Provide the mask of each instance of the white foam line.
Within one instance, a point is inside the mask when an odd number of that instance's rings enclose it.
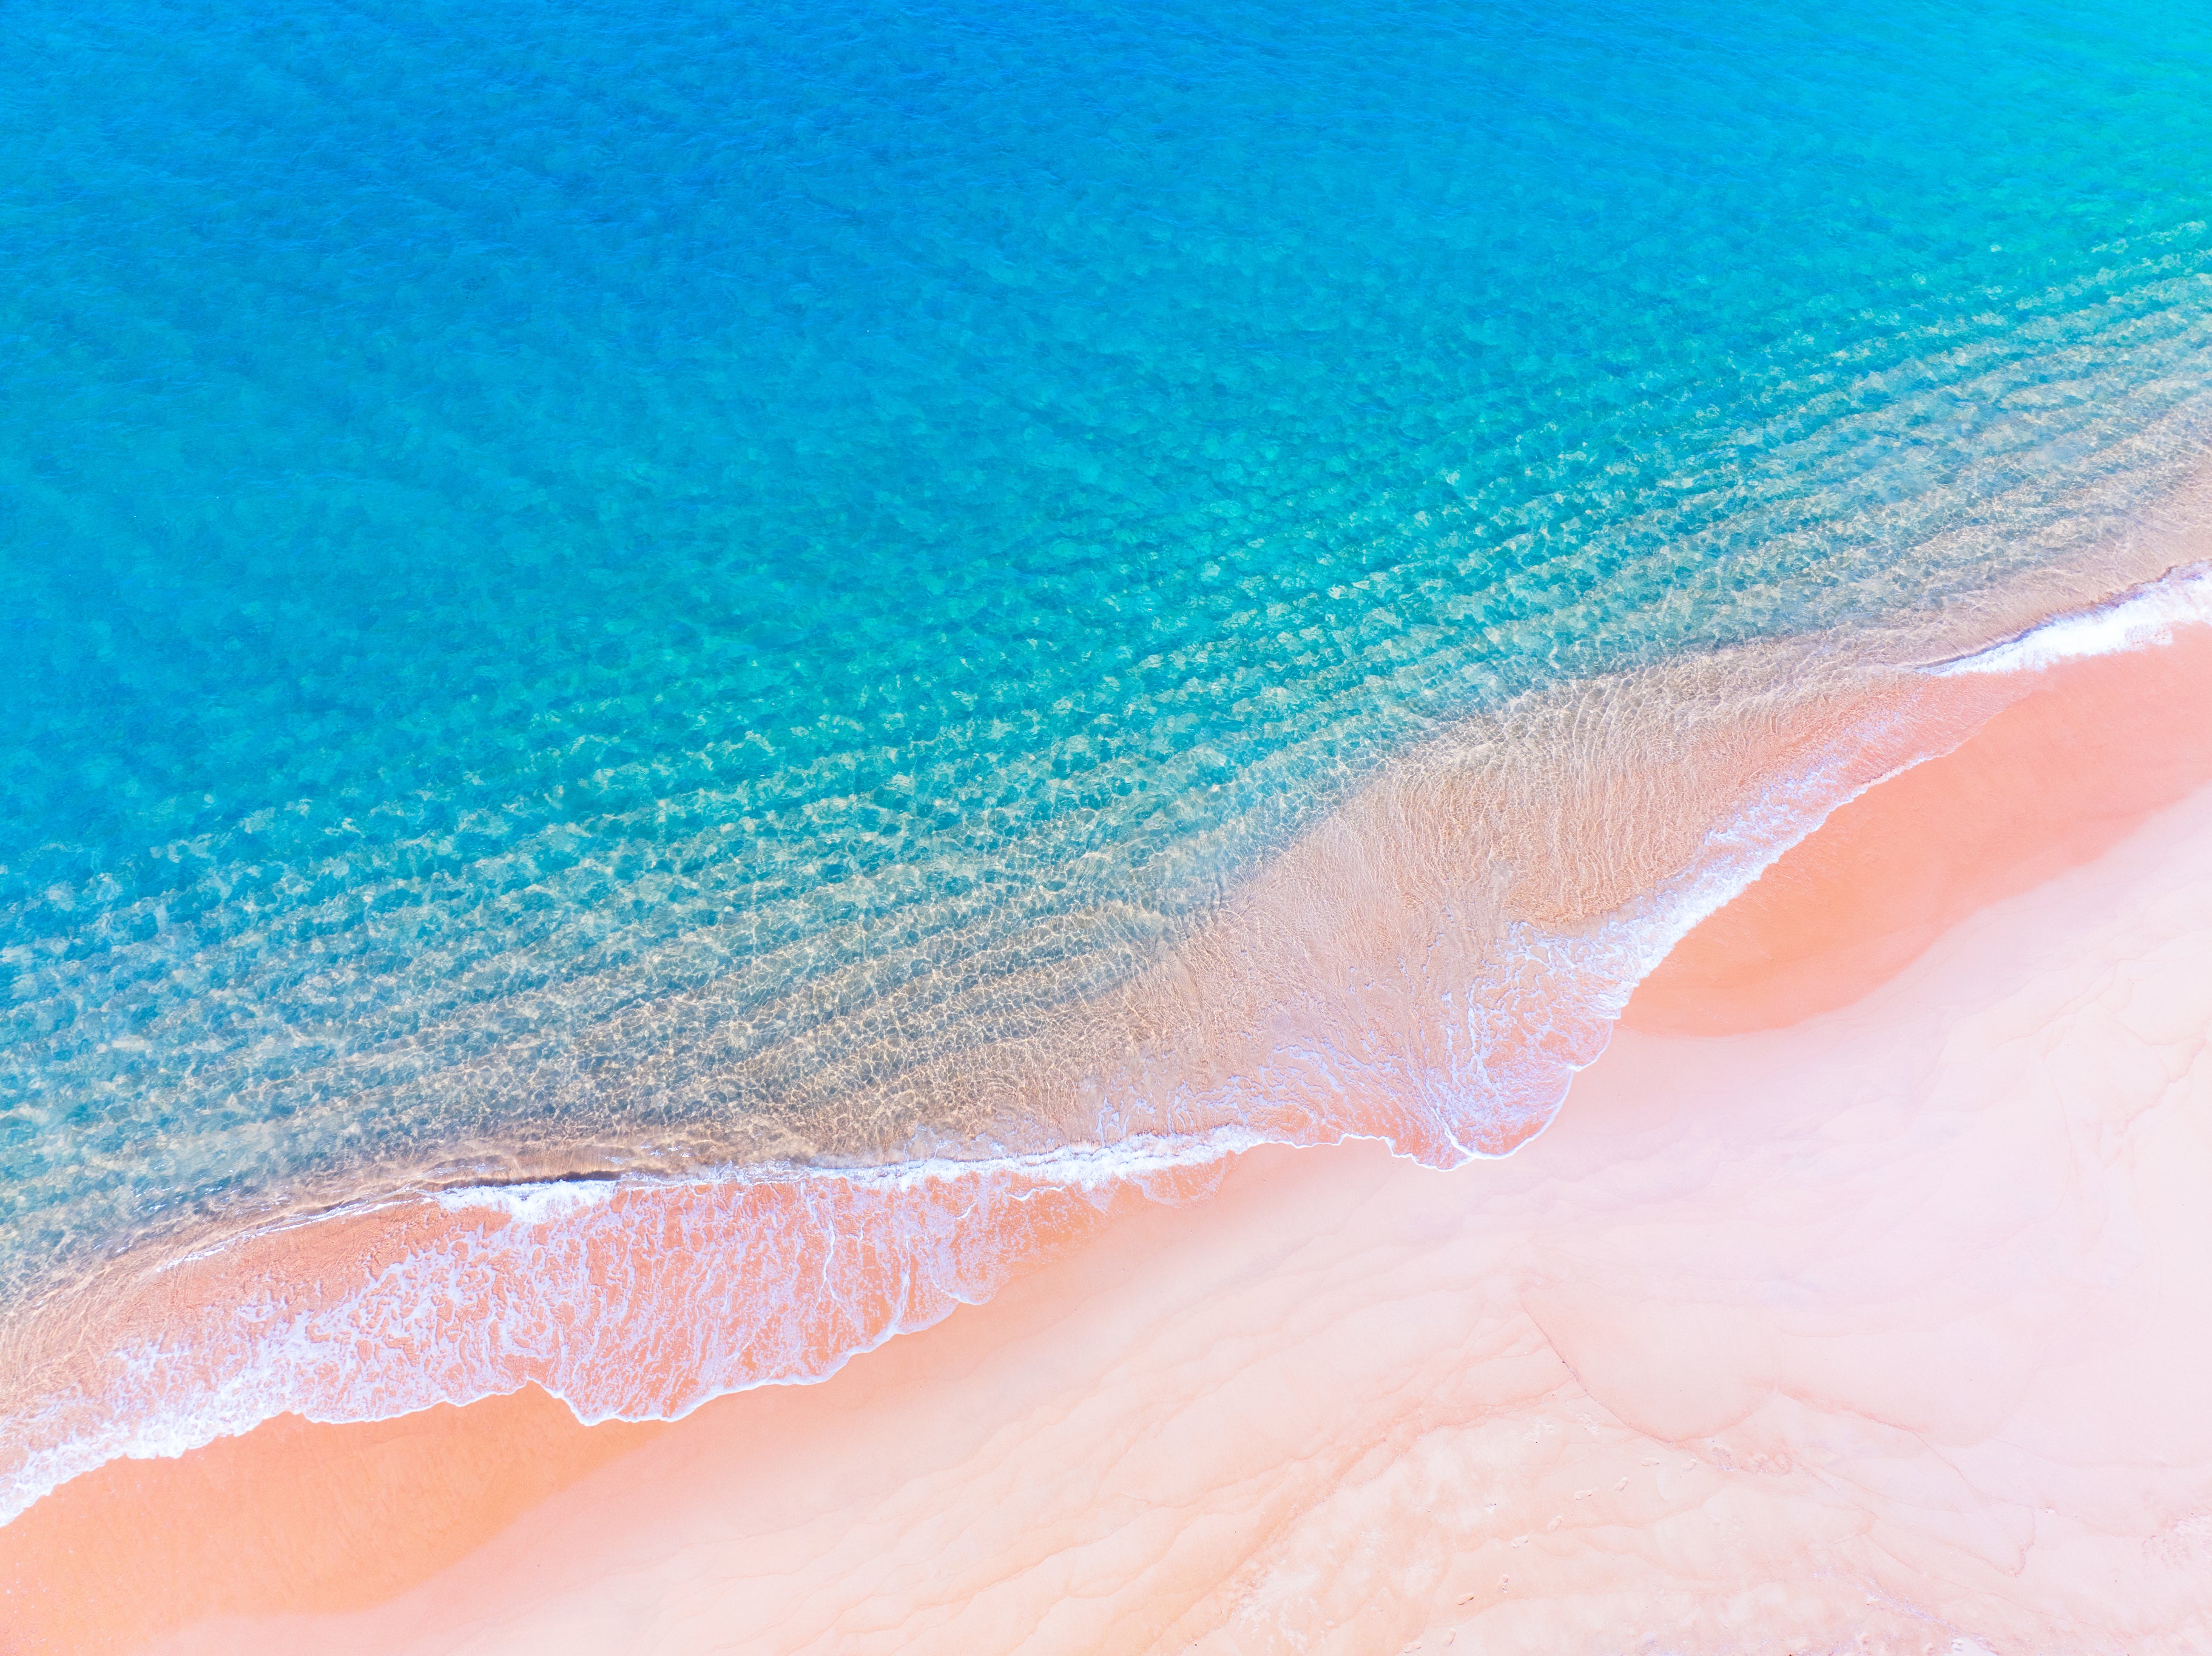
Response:
[[[1279,1140],[1240,1126],[1224,1126],[1188,1135],[1138,1135],[1115,1143],[1080,1142],[1033,1153],[979,1157],[927,1156],[891,1162],[826,1167],[778,1162],[727,1164],[684,1175],[640,1174],[450,1187],[429,1194],[439,1206],[449,1211],[501,1210],[522,1223],[539,1224],[610,1199],[620,1192],[649,1190],[694,1191],[728,1186],[832,1182],[862,1189],[896,1190],[999,1175],[1014,1175],[1042,1189],[1093,1190],[1171,1170],[1206,1165]],[[334,1209],[317,1217],[343,1216],[360,1208]],[[369,1205],[390,1205],[389,1198]]]
[[[609,1179],[570,1179],[526,1184],[465,1186],[438,1191],[433,1198],[439,1207],[449,1212],[477,1210],[504,1211],[514,1222],[532,1225],[542,1224],[605,1201],[613,1195],[620,1181]]]
[[[1927,664],[1921,670],[1940,676],[2041,670],[2067,660],[2141,649],[2169,642],[2174,626],[2212,622],[2212,564],[2181,565],[2162,576],[2086,610],[2059,616],[1968,654]]]
[[[1096,1190],[1162,1172],[1206,1165],[1267,1144],[1301,1149],[1371,1137],[1406,1156],[1387,1135],[1341,1132],[1315,1137],[1285,1137],[1227,1125],[1193,1133],[1133,1135],[1122,1140],[1080,1142],[1034,1153],[975,1156],[934,1156],[885,1162],[825,1166],[783,1161],[722,1164],[684,1174],[625,1174],[395,1190],[254,1225],[163,1262],[161,1270],[218,1254],[243,1240],[428,1199],[447,1211],[491,1210],[526,1225],[542,1225],[633,1191],[832,1181],[865,1189],[897,1189],[995,1175],[1012,1175],[1035,1186],[1017,1199],[1053,1188]],[[1622,986],[1630,988],[1697,922],[1732,898],[1845,801],[1931,756],[1924,754],[1863,785],[1819,800],[1832,766],[1816,765],[1805,775],[1775,778],[1744,816],[1707,836],[1708,861],[1615,915],[1612,930],[1635,937],[1629,951],[1642,956]],[[2187,564],[2084,610],[2058,616],[1966,654],[1921,665],[1931,676],[2000,674],[2040,670],[2063,661],[2166,643],[2176,625],[2212,623],[2212,562]],[[1451,1137],[1460,1162],[1489,1157]]]
[[[741,1186],[805,1186],[892,1192],[979,1182],[994,1200],[1028,1201],[1053,1191],[1139,1186],[1150,1175],[1206,1166],[1268,1143],[1298,1149],[1372,1137],[1421,1161],[1387,1132],[1334,1130],[1323,1115],[1306,1131],[1266,1133],[1237,1123],[1192,1132],[1109,1136],[1028,1153],[924,1155],[896,1162],[836,1165],[781,1162],[727,1164],[688,1171],[416,1187],[257,1227],[262,1234],[421,1201],[453,1211],[490,1210],[520,1229],[601,1222],[593,1210],[625,1193],[702,1192]],[[368,1414],[352,1404],[327,1414],[302,1395],[283,1350],[255,1350],[246,1364],[206,1387],[172,1395],[161,1384],[132,1398],[146,1412],[100,1422],[97,1429],[34,1447],[21,1464],[0,1474],[0,1524],[68,1477],[117,1456],[173,1455],[248,1429],[289,1407],[319,1419],[382,1418],[439,1402],[464,1402],[512,1387],[427,1375],[406,1399]],[[1799,773],[1774,777],[1738,818],[1708,836],[1703,858],[1582,940],[1555,939],[1621,998],[1686,930],[1741,889],[1856,789],[1846,784],[1846,755],[1839,753]],[[2065,617],[1928,671],[2011,671],[2026,664],[2137,646],[2178,620],[2212,620],[2212,569],[2192,566],[2081,616]],[[687,1396],[670,1400],[679,1415],[732,1391],[826,1379],[857,1354],[933,1321],[996,1284],[976,1285],[970,1261],[934,1241],[902,1268],[922,1273],[921,1301],[805,1371],[768,1365],[738,1377],[702,1368]],[[535,1380],[584,1420],[671,1417],[663,1401],[635,1416],[575,1392],[574,1376],[547,1372]],[[1492,1155],[1468,1146],[1449,1107],[1431,1111],[1458,1163]],[[1567,1060],[1545,1122],[1554,1116],[1571,1076],[1596,1056]],[[113,1410],[112,1400],[87,1396],[77,1405]],[[204,1257],[244,1239],[235,1234],[190,1257]],[[545,1238],[515,1236],[501,1240],[534,1248]],[[319,1361],[328,1342],[311,1340]]]
[[[1080,1141],[1039,1152],[968,1157],[939,1155],[885,1162],[823,1166],[779,1161],[719,1164],[679,1174],[635,1172],[396,1189],[252,1224],[155,1263],[149,1269],[163,1271],[214,1258],[246,1240],[428,1201],[447,1211],[494,1210],[526,1225],[546,1223],[623,1194],[649,1190],[685,1192],[739,1185],[781,1185],[830,1181],[859,1188],[904,1190],[931,1184],[1008,1174],[1031,1181],[1037,1190],[1078,1188],[1091,1191],[1162,1172],[1206,1165],[1263,1146],[1312,1148],[1306,1140],[1291,1141],[1231,1125],[1187,1134],[1140,1134],[1114,1141]],[[1346,1132],[1319,1143],[1334,1143],[1368,1136]]]

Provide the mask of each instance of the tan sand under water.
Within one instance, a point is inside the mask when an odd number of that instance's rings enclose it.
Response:
[[[962,1071],[1018,1134],[876,1167],[711,1167],[665,1178],[392,1192],[284,1220],[153,1239],[0,1325],[0,1521],[64,1481],[120,1455],[176,1454],[290,1410],[325,1421],[373,1420],[541,1385],[587,1420],[674,1418],[710,1397],[763,1382],[823,1378],[855,1353],[988,1296],[1021,1264],[1085,1232],[1120,1185],[1180,1194],[1229,1148],[1376,1136],[1435,1166],[1512,1149],[1550,1120],[1576,1067],[1595,1057],[1628,991],[1692,918],[1729,894],[1833,804],[1910,758],[1948,746],[2021,691],[2010,676],[1936,677],[1797,642],[1602,681],[1449,734],[1382,775],[1286,849],[1158,968],[1077,1008],[1053,1041],[1008,1038]]]
[[[2158,806],[2201,779],[2212,654],[2188,634],[2179,647],[2082,667],[1960,750],[1862,799],[1683,950],[1709,992],[1828,909],[1830,943],[1791,956],[1800,1004],[1751,996],[1712,1037],[1668,1036],[1664,974],[1551,1131],[1510,1159],[1439,1174],[1359,1147],[1245,1156],[1210,1204],[1085,1212],[1091,1241],[933,1330],[892,1342],[821,1386],[724,1398],[672,1428],[586,1428],[526,1399],[368,1427],[276,1426],[179,1460],[104,1467],[0,1532],[9,1632],[23,1648],[64,1650],[1218,1650],[1625,1649],[2191,1650],[2212,1632],[2212,1416],[2195,1400],[2212,1346],[2212,795]],[[1917,959],[1880,894],[1900,866],[1951,924]]]

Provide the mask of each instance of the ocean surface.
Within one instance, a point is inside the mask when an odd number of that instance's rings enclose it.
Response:
[[[296,3],[22,0],[0,14],[0,206],[9,278],[0,288],[0,1295],[9,1315],[133,1248],[184,1245],[233,1219],[509,1178],[957,1159],[1172,1126],[1174,1101],[1097,1101],[1149,1063],[1131,998],[1407,755],[1577,685],[1775,646],[1830,657],[1961,616],[2054,570],[2073,581],[2197,472],[2212,424],[2212,15],[2163,4],[1049,4]],[[1490,1101],[1480,1030],[1449,1077],[1464,1113]]]

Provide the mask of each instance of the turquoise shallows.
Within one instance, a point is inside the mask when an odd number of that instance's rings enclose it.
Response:
[[[2195,462],[2208,415],[2212,14],[2160,4],[1169,4],[291,3],[17,1],[0,15],[0,950],[9,992],[0,1073],[0,1284],[237,1193],[324,1186],[522,1143],[700,1139],[770,1105],[830,1106],[853,1075],[1014,1029],[1145,963],[1297,823],[1432,723],[1559,677],[1944,601],[2092,537]]]

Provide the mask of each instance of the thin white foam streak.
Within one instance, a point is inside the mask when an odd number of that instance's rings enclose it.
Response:
[[[1206,1170],[1264,1141],[1259,1134],[1234,1128],[972,1161],[940,1157],[848,1169],[735,1167],[683,1177],[631,1177],[465,1187],[283,1222],[200,1253],[198,1312],[139,1332],[77,1384],[0,1422],[9,1465],[0,1477],[0,1523],[10,1520],[50,1489],[112,1459],[174,1457],[289,1411],[331,1423],[382,1419],[540,1386],[585,1422],[678,1419],[713,1398],[764,1385],[816,1383],[895,1336],[930,1327],[958,1307],[988,1299],[1021,1259],[1126,1190],[1170,1201],[1206,1185]],[[313,1230],[374,1220],[384,1260],[365,1265],[356,1246],[317,1254]],[[278,1240],[276,1258],[254,1256],[257,1240]]]
[[[1338,978],[1399,974],[1370,998],[1312,996],[1323,1023],[1279,1031],[1252,1061],[1200,1086],[1194,1070],[1158,1097],[1107,1089],[1084,1142],[983,1158],[927,1154],[873,1166],[732,1165],[690,1173],[492,1184],[391,1195],[175,1255],[138,1277],[146,1316],[102,1312],[18,1349],[48,1355],[47,1376],[0,1414],[0,1522],[106,1459],[178,1455],[288,1411],[328,1422],[368,1421],[542,1386],[585,1421],[673,1419],[731,1392],[828,1379],[854,1356],[993,1295],[1022,1260],[1083,1233],[1121,1192],[1170,1201],[1197,1194],[1229,1156],[1267,1144],[1316,1145],[1367,1137],[1437,1167],[1507,1152],[1552,1120],[1576,1071],[1595,1060],[1632,989],[1692,926],[1739,893],[1843,803],[1964,736],[1934,734],[1903,701],[1872,707],[1741,794],[1680,870],[1593,922],[1553,929],[1512,919],[1487,955],[1456,955],[1436,937],[1439,961],[1486,961],[1496,983],[1446,982],[1427,974],[1420,926],[1396,928],[1389,956],[1336,961]],[[2027,671],[2077,656],[2144,646],[2184,622],[2212,621],[2212,570],[2193,565],[1972,652],[1923,666],[1921,683]],[[1370,895],[1388,905],[1395,876]]]
[[[1021,1260],[1091,1222],[1121,1191],[1170,1201],[1200,1192],[1227,1157],[1270,1143],[1307,1147],[1368,1137],[1431,1165],[1451,1166],[1509,1149],[1547,1124],[1638,980],[1698,920],[1732,896],[1859,784],[1849,753],[1838,752],[1768,785],[1735,820],[1711,835],[1697,865],[1580,936],[1516,925],[1506,956],[1536,987],[1498,1001],[1469,991],[1444,1010],[1426,1072],[1326,1035],[1177,1108],[1243,1118],[1187,1131],[1113,1131],[1146,1110],[1127,1100],[1102,1100],[1097,1139],[987,1159],[933,1155],[865,1167],[729,1166],[690,1174],[485,1184],[394,1197],[275,1224],[165,1264],[161,1275],[198,1274],[161,1298],[160,1317],[116,1344],[113,1356],[0,1422],[0,1523],[67,1480],[114,1458],[176,1456],[288,1411],[331,1423],[373,1420],[542,1386],[583,1421],[677,1419],[714,1398],[768,1384],[819,1382],[861,1354],[994,1295]],[[1526,1052],[1497,1059],[1498,1005],[1514,1020],[1545,1019]],[[368,1249],[327,1227],[380,1226]],[[1286,1085],[1311,1090],[1292,1110],[1276,1092]]]
[[[2193,563],[2177,567],[2160,578],[2133,588],[2091,608],[2060,615],[1970,653],[1928,664],[1923,670],[1942,676],[1972,674],[2000,675],[2043,670],[2067,661],[2148,648],[2169,642],[2175,626],[2212,622],[2212,564]]]
[[[1079,1142],[1030,1154],[973,1157],[923,1156],[879,1164],[824,1167],[774,1162],[728,1165],[685,1174],[635,1174],[459,1186],[434,1192],[428,1198],[445,1212],[496,1212],[526,1228],[544,1225],[600,1205],[618,1196],[644,1192],[696,1192],[720,1187],[829,1186],[879,1192],[908,1192],[1000,1174],[1034,1181],[1037,1190],[1093,1192],[1135,1183],[1151,1175],[1206,1166],[1275,1140],[1242,1128],[1224,1127],[1188,1135],[1140,1135],[1119,1142]]]

